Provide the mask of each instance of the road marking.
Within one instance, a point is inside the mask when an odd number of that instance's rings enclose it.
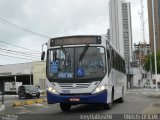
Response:
[[[33,111],[25,110],[21,110],[17,113],[19,114],[23,114],[28,113]]]
[[[32,104],[35,106],[44,106],[44,104]]]

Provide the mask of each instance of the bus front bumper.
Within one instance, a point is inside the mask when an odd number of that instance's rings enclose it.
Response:
[[[51,93],[47,91],[47,96],[48,104],[61,103],[76,104],[95,104],[93,103],[103,104],[107,102],[107,90],[105,90],[99,93],[87,95],[58,95]]]

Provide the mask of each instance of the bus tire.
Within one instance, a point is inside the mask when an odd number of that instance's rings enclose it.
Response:
[[[114,99],[114,89],[112,89],[111,102],[107,104],[104,104],[104,109],[107,110],[111,110]]]
[[[62,111],[70,111],[71,108],[71,104],[60,103],[60,107]]]
[[[111,103],[105,104],[104,105],[104,109],[107,110],[111,110],[112,106],[112,101]]]
[[[124,101],[124,87],[122,90],[122,97],[118,99],[118,103],[123,103]]]

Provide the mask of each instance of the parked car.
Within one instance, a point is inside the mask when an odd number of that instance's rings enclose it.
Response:
[[[38,99],[40,96],[40,92],[39,91],[35,86],[31,85],[21,85],[23,86],[19,86],[18,91],[18,98],[21,99],[22,97],[27,98],[37,97]]]
[[[38,86],[34,86],[39,90],[37,91],[41,92],[39,93],[43,95],[47,92],[46,91],[42,89]]]

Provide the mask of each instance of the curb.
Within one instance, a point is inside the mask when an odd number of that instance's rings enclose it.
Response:
[[[44,101],[44,99],[36,99],[35,102],[38,103],[43,103]]]
[[[151,94],[146,96],[149,96],[147,97],[156,98],[160,98],[160,94]]]
[[[146,90],[148,89],[145,90],[141,89],[142,90],[138,89],[140,90],[136,89],[134,90],[133,88],[133,90],[129,90],[125,93],[128,94],[135,94],[144,95],[148,97],[155,98],[160,98],[160,92],[155,92],[154,90],[150,89]]]
[[[25,105],[30,105],[35,104],[35,101],[33,100],[27,100],[26,102],[25,100]]]
[[[36,100],[31,100],[21,101],[13,102],[12,105],[14,107],[18,107],[26,105],[31,105],[39,103],[47,102],[47,99],[34,99]]]
[[[22,102],[17,101],[19,102],[13,102],[12,106],[15,107],[22,106]]]

